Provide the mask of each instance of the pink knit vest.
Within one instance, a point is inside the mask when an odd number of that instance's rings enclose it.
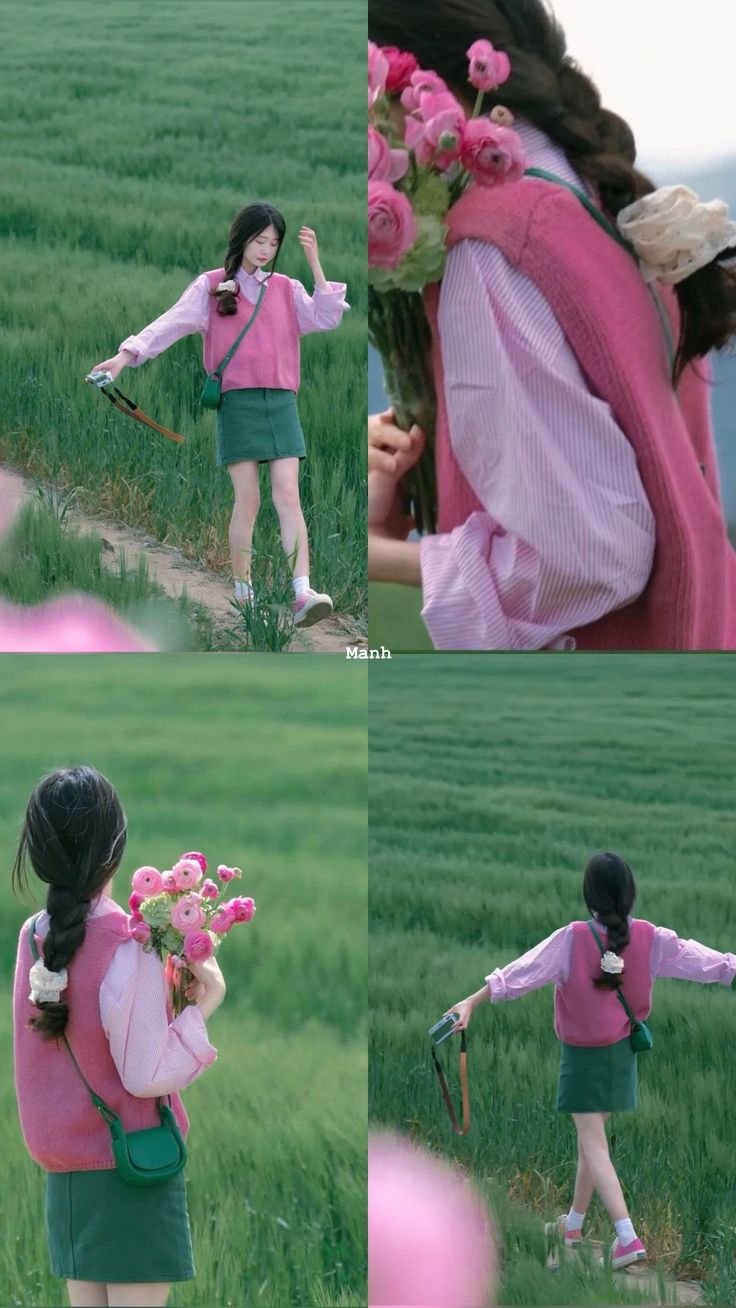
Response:
[[[566,983],[555,988],[555,1030],[560,1040],[568,1044],[580,1046],[609,1046],[629,1036],[630,1022],[622,1004],[613,991],[593,986],[593,980],[601,975],[601,953],[586,921],[573,922],[573,937],[569,977]],[[645,1020],[651,1009],[652,987],[650,963],[655,927],[645,920],[634,920],[631,925],[629,945],[621,952],[625,965],[622,989],[629,1006],[639,1020]],[[595,924],[605,950],[607,946],[607,931]]]
[[[39,1011],[29,1000],[29,973],[33,960],[28,937],[30,918],[20,934],[14,986],[14,1048],[15,1084],[22,1132],[30,1155],[48,1172],[108,1170],[115,1166],[107,1126],[95,1108],[63,1042],[45,1039],[28,1027],[29,1018]],[[85,938],[69,966],[65,997],[70,1009],[66,1035],[83,1074],[96,1093],[118,1114],[127,1132],[159,1125],[157,1099],[135,1097],[123,1089],[99,1015],[99,989],[116,948],[129,936],[129,918],[121,911],[88,918]],[[171,1095],[171,1106],[184,1135],[190,1125],[179,1094]],[[42,957],[41,939],[36,940]]]
[[[476,238],[498,247],[510,262],[538,286],[552,306],[593,394],[610,405],[613,415],[634,449],[642,482],[656,522],[655,562],[646,590],[634,603],[572,633],[580,649],[736,649],[736,555],[728,539],[720,501],[717,466],[710,419],[706,363],[688,368],[677,393],[672,390],[660,317],[634,260],[598,224],[574,195],[551,182],[530,178],[494,191],[473,186],[454,207],[449,216],[449,243]],[[439,287],[433,285],[424,296],[434,335],[433,364],[438,394],[436,460],[439,495],[439,532],[450,532],[481,508],[455,459],[449,435],[438,324]],[[664,290],[676,337],[679,325],[675,295]]]
[[[297,393],[300,382],[300,349],[297,319],[290,278],[276,272],[269,277],[264,298],[257,317],[224,372],[222,387],[223,393],[233,389],[262,388],[286,389]],[[252,314],[255,305],[246,299],[241,290],[235,315],[224,316],[217,313],[217,300],[211,297],[209,321],[204,343],[204,363],[208,374],[217,367]],[[207,273],[210,291],[225,277],[225,270],[221,268]]]

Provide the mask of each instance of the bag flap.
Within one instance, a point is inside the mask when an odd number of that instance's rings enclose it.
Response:
[[[136,1169],[142,1171],[158,1171],[175,1165],[181,1157],[181,1141],[164,1125],[126,1134],[127,1150],[131,1165]]]

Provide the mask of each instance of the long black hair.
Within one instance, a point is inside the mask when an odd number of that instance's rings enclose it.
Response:
[[[369,0],[369,36],[378,46],[397,46],[413,53],[423,68],[438,73],[458,98],[467,100],[469,92],[466,51],[476,39],[486,39],[511,58],[510,79],[486,98],[488,109],[501,103],[533,123],[563,149],[576,173],[597,188],[604,208],[614,220],[623,208],[656,189],[654,183],[636,167],[636,146],[633,131],[624,119],[602,106],[598,88],[568,53],[565,32],[543,0],[399,0]],[[736,270],[723,267],[736,253],[733,247],[675,286],[681,313],[681,328],[672,381],[677,385],[686,367],[695,359],[726,346],[736,333]]]
[[[46,907],[51,921],[43,945],[43,960],[48,969],[55,972],[67,967],[85,938],[85,926],[91,900],[98,895],[119,866],[125,849],[127,828],[125,814],[113,785],[93,767],[83,766],[59,769],[44,777],[35,788],[27,805],[12,874],[13,890],[26,889],[28,863],[37,877],[48,886]],[[40,1013],[29,1024],[45,1038],[56,1038],[64,1032],[68,1018],[68,1005],[63,1002],[39,1002]]]
[[[225,280],[235,280],[237,272],[242,263],[245,246],[267,228],[273,225],[279,238],[279,245],[274,258],[269,276],[276,270],[276,266],[286,230],[285,220],[281,212],[269,203],[259,201],[248,205],[238,212],[231,225],[228,241],[228,246],[224,261]],[[212,291],[218,301],[217,312],[224,316],[235,314],[237,307],[237,293]]]
[[[583,897],[588,909],[607,930],[609,949],[618,954],[630,943],[630,927],[628,919],[636,899],[636,886],[631,867],[620,855],[610,852],[600,852],[593,855],[586,865],[583,882]],[[616,990],[623,984],[621,975],[600,972],[593,983],[597,986]]]

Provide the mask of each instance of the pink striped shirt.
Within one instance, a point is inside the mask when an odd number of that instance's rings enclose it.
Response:
[[[605,403],[593,396],[549,303],[532,281],[510,265],[501,251],[481,241],[464,240],[450,250],[440,293],[439,321],[449,426],[455,458],[484,510],[449,534],[424,537],[421,546],[424,622],[438,649],[508,649],[575,648],[569,632],[633,601],[643,592],[653,566],[655,523],[638,472],[633,449]],[[517,124],[529,161],[586,190],[561,151],[541,131],[526,123]]]
[[[129,366],[138,366],[160,354],[176,341],[190,334],[206,334],[211,306],[206,272],[190,283],[176,303],[167,311],[137,334],[129,336],[118,349],[129,351],[136,356]],[[346,284],[329,282],[329,291],[315,288],[312,298],[300,282],[291,279],[299,336],[317,331],[334,329],[339,323],[344,311],[350,307],[345,299]],[[251,275],[241,268],[236,275],[243,295],[252,304],[257,300],[261,282],[266,279],[266,273],[259,268]]]
[[[516,999],[548,984],[563,985],[568,981],[574,933],[571,923],[556,931],[513,962],[495,970],[485,978],[489,989],[491,1002]],[[693,940],[681,940],[673,930],[655,926],[650,962],[651,980],[667,977],[705,983],[717,983],[730,987],[736,975],[736,954],[718,952]]]
[[[208,1041],[205,1023],[198,1006],[191,1005],[169,1023],[166,1008],[166,988],[163,965],[157,954],[145,952],[133,939],[122,942],[116,949],[100,990],[99,1003],[101,1023],[110,1043],[110,1052],[124,1088],[138,1098],[163,1096],[184,1088],[197,1078],[217,1058],[217,1051]],[[93,903],[90,915],[100,915],[110,911],[111,900],[105,895]],[[37,933],[44,938],[50,921],[45,911],[38,920]]]

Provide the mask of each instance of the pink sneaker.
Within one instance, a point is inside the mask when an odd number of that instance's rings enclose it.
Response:
[[[583,1241],[583,1234],[582,1229],[567,1231],[567,1214],[562,1214],[555,1222],[547,1223],[545,1227],[545,1232],[548,1237],[558,1237],[563,1239],[564,1245],[567,1249],[573,1249],[578,1247]]]
[[[331,598],[326,594],[321,594],[309,589],[301,594],[294,602],[293,607],[295,625],[311,626],[329,616],[333,610],[333,604]]]
[[[647,1256],[645,1248],[638,1238],[626,1245],[622,1244],[617,1237],[611,1249],[611,1264],[614,1269],[618,1269],[640,1261],[646,1261]]]

